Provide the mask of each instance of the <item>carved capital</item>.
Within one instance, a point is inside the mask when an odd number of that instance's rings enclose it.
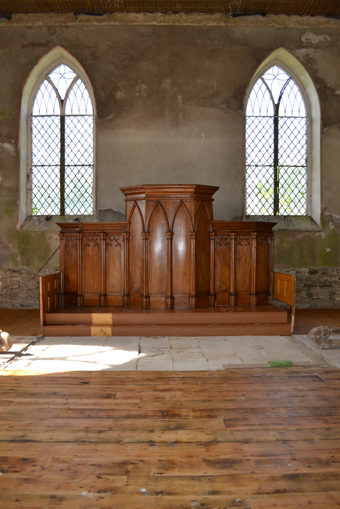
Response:
[[[145,241],[149,239],[150,233],[148,232],[143,232],[142,235],[143,240],[145,240]]]
[[[166,236],[168,240],[172,240],[174,235],[174,233],[172,232],[166,232]]]

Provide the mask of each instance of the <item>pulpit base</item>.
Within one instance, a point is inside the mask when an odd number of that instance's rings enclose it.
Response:
[[[184,336],[229,336],[262,335],[268,336],[279,335],[291,335],[291,327],[288,321],[287,313],[272,304],[257,306],[236,306],[230,307],[224,306],[189,309],[151,309],[112,307],[78,307],[68,306],[60,307],[47,314],[43,330],[44,336]]]

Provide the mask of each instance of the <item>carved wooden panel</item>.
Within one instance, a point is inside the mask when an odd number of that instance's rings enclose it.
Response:
[[[167,225],[165,220],[164,213],[159,204],[154,209],[151,216],[149,224],[149,237],[148,242],[149,246],[148,261],[148,274],[150,302],[150,308],[154,307],[165,308],[165,301],[167,286],[167,239],[166,235],[167,229]]]
[[[137,306],[141,306],[141,298],[143,294],[143,273],[144,269],[143,248],[143,223],[141,214],[138,206],[136,206],[131,217],[129,244],[129,285],[130,305]]]
[[[190,239],[190,234],[188,235],[191,229],[191,224],[189,215],[183,204],[178,208],[173,227],[173,284],[174,306],[176,308],[189,308],[189,303],[191,274],[191,270],[190,252],[191,248]]]
[[[256,290],[257,296],[256,300],[256,304],[268,303],[268,290],[270,283],[270,272],[268,269],[270,265],[270,248],[269,235],[261,234],[257,236],[257,243],[256,266],[256,279],[257,285]]]
[[[230,247],[231,243],[230,234],[225,235],[217,235],[215,238],[215,282],[216,304],[219,305],[229,305],[230,299]]]
[[[83,277],[83,301],[85,306],[96,306],[100,305],[101,286],[102,264],[102,256],[101,241],[99,235],[88,234],[83,235],[83,250],[82,257],[83,269],[82,273]]]
[[[63,236],[63,263],[61,270],[64,275],[63,282],[63,295],[64,304],[75,305],[77,304],[78,285],[78,251],[76,234],[71,234]]]
[[[123,286],[123,238],[121,235],[107,234],[105,241],[105,277],[106,301],[108,306],[123,306],[123,295],[124,291]]]
[[[196,292],[198,300],[197,307],[208,306],[209,302],[210,278],[210,222],[204,206],[202,206],[199,213],[197,224],[196,251]]]

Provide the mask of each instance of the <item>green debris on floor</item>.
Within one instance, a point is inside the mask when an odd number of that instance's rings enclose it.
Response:
[[[271,368],[284,367],[289,367],[294,365],[294,362],[290,360],[281,360],[277,361],[270,361],[267,365]]]

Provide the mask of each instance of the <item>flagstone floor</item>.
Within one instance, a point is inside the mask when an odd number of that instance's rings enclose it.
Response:
[[[290,360],[297,364],[326,364],[340,367],[340,348],[324,352],[310,346],[306,336],[293,337],[295,336],[193,337],[53,337],[39,338],[26,336],[17,336],[10,352],[0,354],[0,367],[4,370],[17,370],[44,373],[75,371],[199,371],[224,369],[229,367],[267,366],[270,361]]]

